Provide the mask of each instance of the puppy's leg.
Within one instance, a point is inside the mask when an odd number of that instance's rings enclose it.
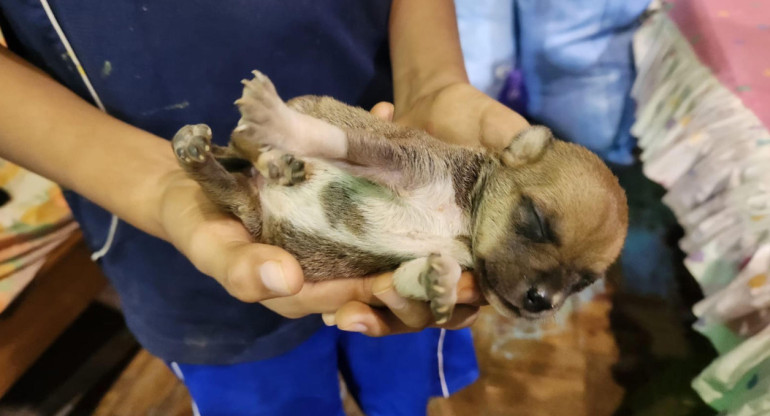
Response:
[[[257,189],[250,184],[249,174],[241,159],[229,149],[211,144],[211,129],[202,123],[197,125],[188,125],[179,130],[172,140],[173,149],[179,163],[189,176],[198,182],[206,196],[219,207],[239,217],[251,234],[256,237],[260,237],[261,227],[261,207],[257,198]],[[244,170],[247,174],[233,174],[227,170],[220,161],[220,159],[235,170]]]
[[[345,134],[341,129],[290,108],[278,95],[272,82],[264,75],[257,71],[253,71],[254,79],[242,81],[244,87],[242,97],[235,101],[242,116],[232,134],[232,145],[255,162],[264,147],[281,149],[288,153],[300,156],[312,156],[333,159],[345,154],[344,142]],[[317,139],[330,141],[323,144]]]
[[[257,157],[262,147],[267,146],[280,149],[297,156],[316,157],[341,161],[349,163],[346,167],[354,173],[397,188],[428,182],[441,175],[450,176],[448,161],[453,158],[448,153],[465,151],[460,148],[451,148],[434,139],[427,139],[427,135],[416,130],[380,126],[379,131],[356,128],[361,124],[341,121],[341,127],[300,112],[294,108],[302,108],[301,102],[296,103],[292,108],[282,101],[269,79],[259,72],[254,71],[255,78],[244,82],[243,96],[236,101],[242,116],[232,135],[233,146],[253,160]],[[355,116],[357,111],[347,111],[346,120]],[[394,138],[402,133],[410,137]]]
[[[456,288],[462,271],[461,267],[455,259],[444,255],[433,254],[429,256],[416,259],[403,263],[394,273],[394,284],[398,293],[405,297],[421,300],[428,300],[437,323],[441,324],[447,322],[451,316],[457,300]]]

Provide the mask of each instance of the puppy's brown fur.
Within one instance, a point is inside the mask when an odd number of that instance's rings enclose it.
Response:
[[[495,199],[484,207],[477,217],[476,259],[485,271],[482,275],[491,277],[480,281],[491,302],[514,303],[510,298],[495,299],[494,292],[515,294],[513,298],[524,296],[532,286],[551,294],[553,308],[558,308],[570,293],[578,291],[600,278],[620,253],[626,234],[628,217],[626,198],[616,179],[596,156],[580,146],[556,140],[538,162],[520,167],[514,171],[505,170],[487,182],[488,192],[494,195],[506,195],[504,199]],[[518,275],[520,279],[499,279],[494,276]]]

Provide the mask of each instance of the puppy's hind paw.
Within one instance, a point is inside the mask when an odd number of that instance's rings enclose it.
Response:
[[[428,258],[425,268],[419,276],[420,282],[424,287],[429,300],[431,309],[437,324],[441,324],[445,323],[450,319],[457,300],[456,288],[462,271],[458,263],[452,258],[435,254],[431,254]]]
[[[244,86],[242,97],[236,101],[237,105],[242,106],[251,103],[255,104],[258,103],[268,108],[283,102],[278,95],[274,85],[270,79],[260,71],[255,70],[251,73],[255,76],[249,80],[244,79],[241,82]]]
[[[187,125],[181,128],[175,135],[172,140],[172,146],[177,159],[182,166],[189,166],[202,163],[205,161],[211,150],[211,145],[212,131],[206,124],[198,124],[196,125]]]
[[[289,109],[276,92],[275,86],[265,75],[258,71],[253,71],[254,78],[241,81],[244,86],[241,98],[235,101],[241,115],[238,125],[232,132],[232,138],[241,149],[250,149],[253,154],[256,148],[263,146],[269,146],[288,150],[286,141],[294,140],[296,132],[293,126],[293,110]]]
[[[244,85],[242,96],[234,102],[238,107],[242,117],[238,127],[245,129],[242,125],[249,125],[249,130],[261,127],[266,128],[273,128],[276,123],[280,123],[280,113],[286,109],[286,106],[277,93],[275,87],[268,77],[256,70],[252,71],[254,78],[247,80],[245,79],[240,82]]]
[[[279,150],[273,149],[265,152],[261,154],[257,162],[257,168],[261,175],[273,183],[284,186],[292,186],[302,182],[306,179],[305,162],[288,153],[284,153]]]
[[[286,186],[292,186],[305,180],[306,175],[304,161],[297,159],[291,154],[284,154],[275,159],[268,164],[269,174],[270,179],[275,180],[278,184]]]

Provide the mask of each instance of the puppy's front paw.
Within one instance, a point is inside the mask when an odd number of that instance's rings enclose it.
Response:
[[[441,324],[445,323],[450,319],[457,300],[456,288],[462,271],[460,266],[454,259],[438,254],[433,254],[428,257],[425,269],[420,273],[419,278],[420,282],[424,287],[428,298],[430,302],[430,306],[437,324]]]
[[[172,140],[172,147],[179,163],[184,167],[190,167],[191,165],[200,164],[204,162],[211,149],[210,142],[211,144],[212,133],[211,129],[205,124],[199,124],[195,125],[187,125],[180,129],[175,135]]]
[[[241,114],[241,118],[232,135],[233,140],[243,143],[242,147],[267,146],[284,149],[286,148],[283,142],[292,138],[293,132],[291,121],[292,111],[279,97],[273,84],[265,75],[258,71],[253,71],[254,77],[250,80],[242,80],[243,90],[242,97],[235,101]]]

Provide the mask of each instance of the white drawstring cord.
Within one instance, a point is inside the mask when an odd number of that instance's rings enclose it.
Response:
[[[441,328],[440,333],[437,350],[438,366],[440,383],[441,383],[442,394],[444,398],[448,398],[450,396],[448,387],[444,371],[444,362],[443,351],[444,341],[446,333],[446,329]]]
[[[102,247],[91,255],[91,260],[96,261],[100,259],[105,256],[111,247],[115,236],[119,220],[117,216],[113,214],[112,217],[106,240]]]
[[[92,85],[86,73],[53,13],[47,0],[39,0],[52,26],[56,32],[59,38],[66,50],[68,56],[76,68],[78,73],[89,92],[97,107],[106,114],[106,110],[101,100]],[[112,245],[119,220],[113,213],[107,237],[104,244],[100,249],[93,253],[91,257],[92,261],[96,261],[106,255]]]

